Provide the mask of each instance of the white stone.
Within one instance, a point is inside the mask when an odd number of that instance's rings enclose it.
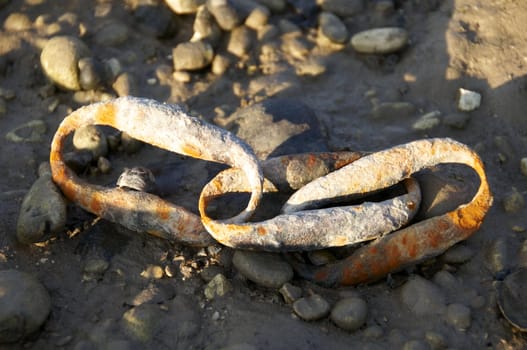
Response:
[[[458,102],[458,109],[462,111],[472,111],[476,109],[480,106],[481,102],[481,94],[477,93],[477,92],[461,88],[460,87],[458,94],[459,95]]]
[[[396,27],[385,27],[383,28],[377,28],[360,32],[354,35],[351,39],[351,45],[358,53],[373,54],[389,54],[400,50],[408,43],[408,33],[405,29]]]

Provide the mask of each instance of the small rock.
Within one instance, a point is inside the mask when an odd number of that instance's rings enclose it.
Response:
[[[396,27],[386,27],[384,28],[379,28],[363,31],[356,34],[351,38],[351,45],[357,52],[367,54],[388,54],[396,52],[400,50],[408,44],[408,34],[405,29]]]
[[[325,317],[329,314],[330,310],[330,304],[324,299],[319,295],[315,294],[311,296],[299,299],[293,303],[293,311],[301,318],[307,321],[312,321],[321,319]]]
[[[100,258],[92,258],[85,261],[83,272],[84,272],[83,281],[90,281],[95,280],[93,281],[101,280],[104,274],[109,267],[109,263],[107,260]]]
[[[245,21],[245,25],[249,28],[255,30],[259,30],[265,26],[268,22],[270,16],[270,12],[268,8],[262,6],[258,6],[253,9],[248,16]]]
[[[206,285],[204,292],[205,296],[208,300],[212,300],[216,297],[222,297],[228,293],[232,290],[232,286],[228,279],[222,274],[218,274]]]
[[[283,296],[284,300],[287,304],[290,304],[294,302],[299,299],[302,295],[302,289],[289,283],[284,283],[280,289],[279,290],[280,294]]]
[[[267,24],[261,28],[257,31],[257,39],[262,43],[268,43],[273,41],[279,36],[280,32],[276,25],[271,24]]]
[[[158,4],[154,2],[148,2],[148,5],[138,6],[134,12],[134,17],[142,30],[149,34],[159,38],[167,38],[174,34],[176,30],[176,23],[174,14],[163,4]]]
[[[507,159],[512,158],[515,154],[511,145],[508,138],[504,136],[500,135],[496,135],[493,140],[497,150],[502,155]]]
[[[465,245],[461,244],[457,244],[449,249],[443,254],[442,258],[446,263],[453,264],[461,264],[466,262],[470,260],[474,256],[475,252],[470,248]]]
[[[200,272],[200,277],[207,283],[211,281],[216,275],[225,273],[225,271],[223,267],[216,265],[210,265],[206,267]]]
[[[471,312],[470,308],[462,304],[453,303],[455,304],[449,304],[446,310],[446,314],[445,314],[447,322],[453,326],[460,331],[466,331],[470,327],[471,321]]]
[[[19,143],[22,142],[41,142],[47,130],[46,124],[43,120],[35,119],[23,124],[18,126],[7,133],[5,136],[8,141]]]
[[[402,347],[402,350],[431,350],[429,344],[421,340],[419,340],[413,339],[415,340],[410,340],[404,343]]]
[[[434,128],[439,125],[441,121],[440,118],[441,112],[436,110],[425,114],[422,116],[418,118],[418,120],[413,123],[412,127],[414,130],[421,131],[425,131],[430,130]]]
[[[137,306],[148,303],[149,304],[161,304],[175,297],[175,290],[172,284],[166,284],[158,285],[151,282],[147,287],[143,289],[138,293],[129,298],[126,302],[127,305]]]
[[[33,276],[27,273],[15,270],[4,270],[0,272],[0,337],[0,343],[10,343],[19,341],[37,331],[43,324],[46,320],[51,310],[51,300],[48,292],[44,286]]]
[[[433,283],[419,276],[413,276],[401,289],[401,293],[402,301],[412,312],[418,316],[431,315],[435,315],[443,313],[446,307],[445,300],[445,296],[439,287],[438,287]]]
[[[193,14],[197,12],[198,12],[198,8],[205,3],[205,0],[165,0],[165,3],[177,14]]]
[[[450,114],[444,117],[444,124],[447,125],[452,128],[457,129],[464,129],[470,120],[470,115],[465,113],[453,113],[455,114]]]
[[[251,48],[252,42],[254,41],[253,34],[246,26],[240,26],[233,29],[230,33],[229,40],[227,46],[227,51],[233,54],[238,57],[244,57]]]
[[[293,275],[292,267],[277,254],[237,250],[234,254],[233,259],[233,264],[243,276],[260,285],[271,288],[279,288],[285,283],[292,279]]]
[[[406,118],[413,116],[416,110],[415,106],[408,102],[385,102],[374,106],[371,112],[372,119],[392,119],[396,120]]]
[[[104,133],[101,128],[95,125],[86,125],[75,130],[73,137],[73,145],[77,151],[91,151],[95,159],[101,156],[105,156],[108,152],[108,146],[106,137]]]
[[[174,68],[176,70],[198,70],[208,66],[212,62],[214,54],[213,48],[210,44],[200,41],[196,42],[188,42],[179,44],[174,48],[172,53]]]
[[[458,109],[462,111],[472,111],[476,109],[480,106],[481,102],[481,95],[475,91],[471,91],[466,89],[460,88],[458,91]]]
[[[106,158],[101,156],[101,157],[98,158],[97,163],[97,167],[102,174],[106,174],[109,173],[112,167],[110,161]]]
[[[121,74],[122,70],[122,66],[119,60],[115,58],[111,58],[105,61],[104,60],[105,71],[108,78],[108,80],[109,84],[113,83],[119,74]]]
[[[163,268],[157,265],[148,265],[146,269],[141,272],[141,276],[148,279],[159,279],[163,278],[164,274],[164,272]]]
[[[297,75],[302,76],[317,76],[325,73],[327,69],[325,63],[318,59],[310,58],[299,62],[295,66],[295,71]]]
[[[337,16],[346,17],[352,16],[359,13],[363,11],[364,5],[363,0],[316,0],[317,4],[325,11],[331,12],[337,15]]]
[[[354,297],[352,298],[347,298],[339,300],[335,305],[331,312],[331,320],[339,327],[349,331],[354,331],[360,328],[365,323],[367,315],[367,304],[363,299]]]
[[[139,151],[142,147],[144,143],[132,137],[127,133],[122,131],[121,136],[121,143],[120,150],[121,150],[128,154],[133,154]]]
[[[207,8],[216,20],[221,29],[228,31],[232,30],[240,24],[241,18],[236,9],[229,0],[207,0],[206,4]]]
[[[79,59],[90,56],[90,51],[86,45],[80,40],[74,37],[68,36],[58,36],[50,39],[44,46],[40,57],[40,61],[44,72],[48,78],[60,87],[70,90],[80,90],[81,87],[79,79],[78,64]]]
[[[151,340],[159,330],[159,327],[165,315],[158,305],[148,304],[146,303],[132,308],[124,313],[121,320],[121,324],[125,332],[128,335],[134,339],[143,342],[147,342]]]
[[[212,45],[216,45],[220,39],[222,34],[220,29],[211,13],[209,11],[206,6],[201,6],[198,10],[195,17],[193,25],[193,29],[194,33],[190,41],[204,41],[208,42]]]
[[[54,183],[51,178],[51,174],[44,174],[37,179],[23,200],[17,222],[16,232],[17,238],[21,243],[29,244],[37,242],[48,238],[47,235],[59,232],[65,229],[67,213],[66,202],[61,193]]]
[[[125,168],[120,175],[116,182],[116,186],[121,188],[143,192],[147,192],[152,193],[156,191],[157,187],[156,181],[155,177],[150,169],[143,167],[134,167],[132,168]]]
[[[377,0],[375,4],[374,9],[377,15],[381,16],[382,17],[387,17],[392,14],[393,14],[395,7],[395,6],[392,0]]]
[[[231,63],[231,61],[226,55],[218,54],[217,54],[212,61],[211,72],[216,75],[222,75],[226,72],[229,67]]]
[[[435,284],[446,290],[455,290],[459,289],[459,282],[456,277],[449,272],[445,270],[441,270],[434,274],[433,279],[432,279]]]
[[[308,56],[310,51],[309,44],[305,39],[305,38],[295,33],[291,35],[286,35],[282,37],[282,50],[295,58],[299,60],[304,60]]]
[[[527,176],[527,157],[525,157],[520,160],[520,169],[523,175]]]
[[[504,273],[511,267],[512,263],[511,249],[510,245],[504,237],[498,237],[490,244],[485,253],[485,265],[494,275],[498,276]]]
[[[525,201],[523,195],[514,187],[512,187],[511,191],[507,194],[503,200],[503,207],[506,213],[517,213],[522,210],[525,206]]]
[[[425,338],[428,343],[432,348],[433,349],[442,349],[447,348],[447,342],[445,336],[444,336],[440,333],[433,331],[426,331],[425,336]]]
[[[117,77],[112,85],[113,90],[117,93],[117,95],[121,97],[124,96],[138,96],[138,86],[137,82],[135,78],[132,74],[128,72],[124,72]]]
[[[336,43],[342,44],[345,43],[349,36],[348,30],[344,24],[337,16],[330,12],[322,12],[319,16],[319,33],[330,41]]]
[[[31,21],[27,15],[23,13],[15,12],[10,14],[5,20],[4,23],[4,29],[7,31],[15,32],[19,31],[23,31],[31,29],[32,25]]]
[[[103,75],[103,68],[101,64],[92,58],[83,58],[78,61],[79,73],[79,81],[80,85],[83,90],[91,90],[97,88],[101,84]]]
[[[89,151],[77,151],[73,152],[68,152],[63,154],[64,161],[68,167],[78,174],[83,173],[84,171],[90,164],[93,160],[93,154]]]
[[[128,40],[129,34],[128,26],[121,22],[113,20],[106,23],[103,27],[99,29],[95,35],[95,40],[98,44],[106,46],[114,47],[124,43]]]

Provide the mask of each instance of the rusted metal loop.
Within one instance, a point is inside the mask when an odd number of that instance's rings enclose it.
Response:
[[[348,245],[376,238],[389,233],[405,225],[416,214],[421,198],[418,183],[412,179],[407,179],[404,184],[408,193],[397,197],[379,202],[366,202],[360,205],[343,206],[312,210],[303,210],[298,212],[283,214],[264,221],[239,224],[226,223],[209,217],[207,213],[207,206],[211,200],[228,192],[244,192],[249,189],[239,170],[232,168],[220,173],[204,187],[200,196],[199,207],[203,224],[210,234],[219,242],[232,248],[252,249],[283,252],[290,251],[310,250]],[[300,187],[320,176],[325,176],[335,170],[358,159],[362,153],[342,153],[308,154],[273,158],[262,162],[262,168],[265,176],[264,191],[271,192],[286,188],[295,189]]]
[[[263,175],[256,157],[251,148],[243,141],[227,131],[207,123],[184,112],[179,106],[163,104],[153,100],[131,97],[123,97],[108,101],[92,104],[78,109],[64,119],[55,134],[51,145],[50,160],[53,179],[61,189],[65,196],[86,210],[106,219],[120,224],[132,230],[145,232],[171,240],[194,245],[207,245],[214,242],[204,230],[199,217],[152,194],[116,188],[108,188],[91,184],[79,178],[65,163],[61,152],[68,134],[83,126],[96,124],[111,126],[127,133],[137,139],[166,150],[201,159],[226,164],[241,170],[248,179],[251,195],[249,202],[244,211],[229,220],[233,222],[244,222],[253,214],[262,196]]]
[[[482,161],[475,152],[466,146],[451,139],[446,138],[415,141],[365,156],[353,163],[308,184],[295,193],[289,200],[289,204],[295,208],[309,207],[319,196],[315,196],[318,187],[328,183],[332,183],[332,191],[327,195],[337,195],[351,188],[355,191],[366,191],[381,186],[388,186],[401,180],[422,169],[443,163],[457,163],[466,165],[474,169],[480,179],[479,188],[470,202],[442,215],[427,219],[380,238],[355,250],[347,259],[321,267],[314,267],[293,262],[296,272],[302,277],[326,285],[352,285],[374,281],[403,268],[440,254],[453,245],[471,236],[480,226],[493,201]],[[338,178],[347,178],[346,182],[333,183]]]

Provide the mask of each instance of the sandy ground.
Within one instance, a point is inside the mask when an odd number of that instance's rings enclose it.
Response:
[[[171,245],[146,235],[132,233],[108,223],[101,223],[70,239],[65,233],[39,246],[26,246],[17,242],[15,235],[16,219],[22,198],[37,177],[38,164],[48,159],[51,138],[58,124],[70,111],[80,105],[73,100],[73,93],[59,90],[50,97],[42,97],[38,91],[47,84],[40,67],[39,56],[43,44],[49,36],[39,28],[22,31],[0,30],[1,87],[15,92],[16,98],[7,101],[7,112],[0,116],[0,129],[3,134],[32,119],[44,119],[48,129],[40,142],[16,143],[0,137],[0,269],[14,268],[33,273],[46,287],[52,296],[52,312],[42,331],[23,343],[10,345],[5,348],[89,348],[124,337],[116,329],[124,312],[130,308],[127,300],[149,284],[139,274],[149,265],[165,266],[172,258],[180,256],[189,273],[155,282],[177,295],[165,302],[178,311],[145,346],[160,348],[222,348],[291,349],[348,348],[356,346],[411,348],[410,339],[425,339],[426,332],[433,330],[443,334],[448,348],[527,348],[527,338],[503,319],[496,306],[492,272],[486,253],[499,236],[510,246],[511,266],[526,234],[512,228],[527,228],[526,208],[508,214],[501,204],[513,186],[521,192],[527,190],[527,177],[520,172],[520,159],[527,156],[526,90],[527,86],[527,3],[520,1],[445,0],[430,11],[420,11],[411,6],[412,1],[398,1],[405,28],[410,32],[410,44],[397,59],[359,56],[349,45],[340,49],[313,44],[311,54],[324,62],[326,72],[315,77],[294,75],[296,60],[284,52],[281,62],[286,68],[280,76],[281,84],[269,83],[263,92],[253,88],[265,74],[234,66],[221,77],[204,71],[192,74],[192,81],[184,84],[173,79],[148,84],[159,64],[171,66],[170,52],[177,43],[189,39],[189,32],[182,31],[168,39],[157,39],[135,26],[126,6],[119,1],[10,1],[0,11],[1,24],[11,12],[23,12],[34,22],[41,14],[49,24],[67,12],[75,14],[86,29],[84,38],[97,57],[123,59],[136,55],[126,67],[137,79],[138,95],[172,103],[183,103],[207,120],[214,121],[216,107],[225,105],[234,110],[240,106],[272,96],[299,98],[313,109],[325,128],[332,149],[376,150],[423,137],[451,137],[476,148],[486,164],[495,202],[480,230],[465,243],[476,254],[452,273],[459,281],[460,289],[447,293],[451,301],[482,297],[482,306],[472,306],[472,326],[463,333],[455,330],[433,316],[416,316],[402,305],[398,286],[409,277],[404,273],[394,277],[400,284],[390,287],[384,280],[369,286],[329,290],[295,280],[306,290],[313,290],[334,302],[342,292],[357,292],[367,301],[369,313],[365,327],[355,332],[342,331],[328,319],[312,322],[299,320],[277,292],[248,283],[227,270],[234,283],[234,292],[208,303],[203,296],[204,283],[197,274],[204,263],[196,250]],[[483,96],[480,108],[469,113],[470,122],[459,131],[443,123],[427,132],[415,131],[411,127],[419,115],[438,109],[443,117],[456,112],[456,95],[459,87],[477,91]],[[93,45],[93,34],[110,15],[130,25],[131,39],[116,48]],[[418,107],[415,116],[374,120],[370,116],[372,91],[380,102],[408,101]],[[96,254],[112,254],[111,267],[101,282],[82,282],[83,261]],[[351,33],[378,25],[375,18],[365,14],[347,22]],[[70,229],[90,217],[78,210],[70,209]],[[147,152],[114,161],[116,167],[150,157]],[[375,324],[382,329],[381,335],[370,336],[363,330]],[[79,35],[78,28],[63,25],[61,34]],[[48,105],[58,98],[58,107],[50,111]],[[95,16],[108,8],[112,9],[106,17]],[[248,62],[259,57],[255,47]],[[187,28],[192,19],[184,18],[182,27]]]

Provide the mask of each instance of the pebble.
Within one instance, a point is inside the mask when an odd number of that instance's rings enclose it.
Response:
[[[475,252],[470,248],[465,245],[461,244],[457,244],[446,251],[442,256],[442,260],[447,263],[452,264],[460,264],[465,263],[471,259],[474,256]]]
[[[104,133],[101,128],[95,125],[86,125],[75,130],[73,137],[73,145],[77,151],[88,151],[92,153],[95,159],[101,156],[106,156],[108,152],[108,145],[106,137]]]
[[[349,38],[349,34],[347,29],[343,22],[334,14],[330,12],[322,12],[319,16],[319,34],[326,38],[330,41],[335,43],[342,44],[346,42]]]
[[[385,27],[383,28],[376,28],[360,32],[352,36],[351,41],[351,45],[356,52],[367,54],[388,54],[396,52],[400,50],[408,44],[408,33],[405,29],[396,27]]]
[[[126,301],[126,305],[137,306],[148,303],[154,305],[161,304],[173,298],[176,294],[174,286],[171,284],[165,284],[159,285],[154,283],[150,283],[147,287],[143,289],[138,293],[136,293]]]
[[[208,66],[212,61],[215,54],[211,45],[202,41],[198,41],[196,42],[187,42],[178,44],[173,50],[172,52],[174,68],[176,71],[181,70],[198,70]]]
[[[447,306],[445,317],[448,323],[453,326],[460,331],[466,331],[470,327],[471,323],[471,312],[470,308],[462,304],[454,303]]]
[[[210,265],[206,267],[200,272],[200,277],[207,283],[211,281],[216,275],[225,273],[225,269],[221,266],[217,265]]]
[[[289,281],[293,278],[293,270],[291,266],[280,257],[280,255],[270,253],[236,250],[233,257],[233,264],[242,275],[257,284],[271,288],[279,288],[285,283]]]
[[[303,60],[309,55],[310,51],[309,43],[305,39],[303,36],[302,36],[295,33],[291,34],[282,36],[282,45],[281,47],[283,51],[289,54],[294,58],[299,60]]]
[[[209,300],[215,299],[217,297],[221,297],[225,295],[230,292],[233,288],[230,282],[223,274],[219,273],[206,285],[204,292],[205,297]]]
[[[158,329],[166,313],[157,305],[145,303],[132,308],[124,313],[121,320],[122,327],[127,335],[136,340],[143,342],[147,342],[151,340],[158,331]]]
[[[329,314],[330,310],[330,304],[323,298],[317,294],[307,297],[301,298],[297,300],[293,303],[293,309],[294,313],[304,320],[309,321],[313,321],[321,319],[325,317]]]
[[[16,234],[18,241],[25,244],[35,243],[48,238],[47,235],[57,233],[65,229],[67,214],[66,202],[61,193],[54,183],[51,178],[51,172],[48,173],[43,173],[35,182],[25,196],[22,203],[17,221]]]
[[[43,141],[47,128],[45,121],[38,119],[34,119],[36,120],[31,120],[16,127],[10,131],[4,137],[9,141],[17,143],[26,142],[39,142]]]
[[[298,62],[295,66],[295,71],[297,75],[302,76],[318,76],[325,73],[327,69],[326,64],[322,60],[314,58],[309,58]]]
[[[199,41],[201,40],[209,42],[211,45],[215,45],[220,39],[222,34],[220,29],[212,15],[209,11],[206,6],[200,6],[196,14],[193,25],[193,35],[190,41]]]
[[[510,268],[512,264],[511,253],[511,249],[510,245],[504,237],[497,237],[489,246],[485,254],[485,264],[492,273],[497,276],[504,273]]]
[[[229,0],[207,0],[206,4],[207,8],[216,20],[220,28],[226,31],[230,31],[236,27],[241,23],[241,18],[236,9]]]
[[[124,43],[128,40],[129,36],[129,31],[128,26],[123,23],[119,21],[114,20],[106,23],[96,32],[95,36],[95,40],[98,44],[106,46],[113,47],[120,45]]]
[[[33,276],[27,273],[16,270],[4,270],[0,272],[0,330],[0,343],[9,343],[19,341],[37,331],[43,324],[46,320],[51,310],[51,299],[49,294],[45,287]]]
[[[40,58],[41,65],[46,76],[57,85],[68,90],[80,90],[81,87],[79,79],[78,64],[79,59],[91,56],[88,47],[80,40],[75,37],[67,36],[56,36],[47,41],[43,48]]]
[[[164,277],[164,270],[161,266],[157,265],[149,265],[140,273],[141,277],[148,279],[160,279]]]
[[[291,304],[297,300],[302,296],[302,289],[299,287],[295,286],[290,283],[284,283],[280,289],[279,290],[280,294],[283,296],[284,300],[287,304]]]
[[[339,327],[349,331],[354,331],[363,326],[366,321],[367,313],[368,309],[367,304],[364,300],[360,298],[353,297],[339,300],[332,309],[330,317],[333,322]]]
[[[441,118],[440,120],[441,112],[436,110],[425,114],[420,117],[413,123],[412,128],[413,129],[417,131],[427,131],[432,129],[436,127],[440,124],[441,120]]]
[[[138,6],[134,11],[134,17],[143,31],[158,38],[167,38],[173,35],[176,30],[176,24],[173,13],[164,4],[155,2],[149,2],[147,6]]]
[[[14,12],[7,17],[4,22],[4,29],[12,32],[23,31],[31,29],[32,25],[31,21],[27,15],[19,12]]]
[[[525,157],[520,160],[520,167],[521,173],[525,176],[527,176],[527,157]]]
[[[105,61],[104,60],[105,71],[108,77],[109,84],[110,83],[112,83],[122,71],[122,66],[120,62],[117,58],[111,58]]]
[[[245,21],[245,25],[249,28],[255,30],[259,30],[263,28],[267,24],[271,14],[268,8],[263,6],[256,7],[250,12]]]
[[[434,331],[426,331],[425,334],[425,339],[431,347],[433,349],[442,349],[447,348],[447,343],[446,339],[444,335],[438,332]]]
[[[470,120],[470,115],[465,113],[455,113],[445,116],[443,120],[444,124],[452,128],[461,130],[464,129]]]
[[[372,119],[398,119],[407,118],[415,114],[416,108],[414,105],[408,102],[384,102],[378,104],[374,106],[371,112]]]
[[[222,75],[226,72],[229,67],[231,63],[231,62],[230,58],[225,55],[219,54],[217,54],[214,58],[212,62],[211,68],[211,72],[216,75]]]
[[[93,58],[83,58],[78,61],[79,75],[79,82],[82,90],[91,90],[99,87],[102,81],[103,73],[103,66]]]
[[[104,274],[109,267],[109,263],[106,259],[100,258],[91,258],[86,260],[84,264],[83,275],[82,281],[96,281],[101,280]]]
[[[98,158],[97,163],[97,168],[102,174],[106,174],[110,172],[112,168],[111,165],[110,161],[105,157],[102,157],[102,156]]]
[[[448,271],[444,270],[440,270],[434,274],[433,279],[432,279],[435,284],[446,290],[450,290],[459,289],[459,282],[455,276],[453,275]]]
[[[177,14],[193,14],[199,11],[199,7],[205,3],[205,0],[165,0],[165,3]]]
[[[233,29],[230,33],[229,40],[227,46],[227,51],[231,53],[240,58],[246,55],[251,48],[252,44],[254,41],[253,32],[245,26],[240,26]]]
[[[128,72],[124,72],[117,77],[112,85],[113,90],[116,92],[119,97],[126,96],[139,96],[138,88],[138,84],[136,78],[132,74]]]
[[[352,16],[360,13],[363,11],[364,5],[363,0],[317,0],[317,4],[325,11],[331,12],[337,15],[337,16],[346,17]]]
[[[512,188],[510,192],[506,194],[505,198],[503,200],[503,207],[506,213],[517,213],[521,211],[525,206],[525,201],[523,195],[515,188],[517,187],[512,187]]]
[[[403,304],[407,306],[414,314],[418,316],[443,314],[446,306],[445,300],[445,296],[441,289],[433,283],[419,276],[415,275],[401,288],[401,296]]]
[[[268,24],[258,30],[257,33],[257,38],[260,42],[265,43],[271,42],[277,38],[279,36],[280,32],[277,26],[273,24]]]
[[[461,87],[458,91],[458,109],[462,111],[472,111],[476,109],[480,106],[481,102],[481,95],[474,91],[468,90]]]

